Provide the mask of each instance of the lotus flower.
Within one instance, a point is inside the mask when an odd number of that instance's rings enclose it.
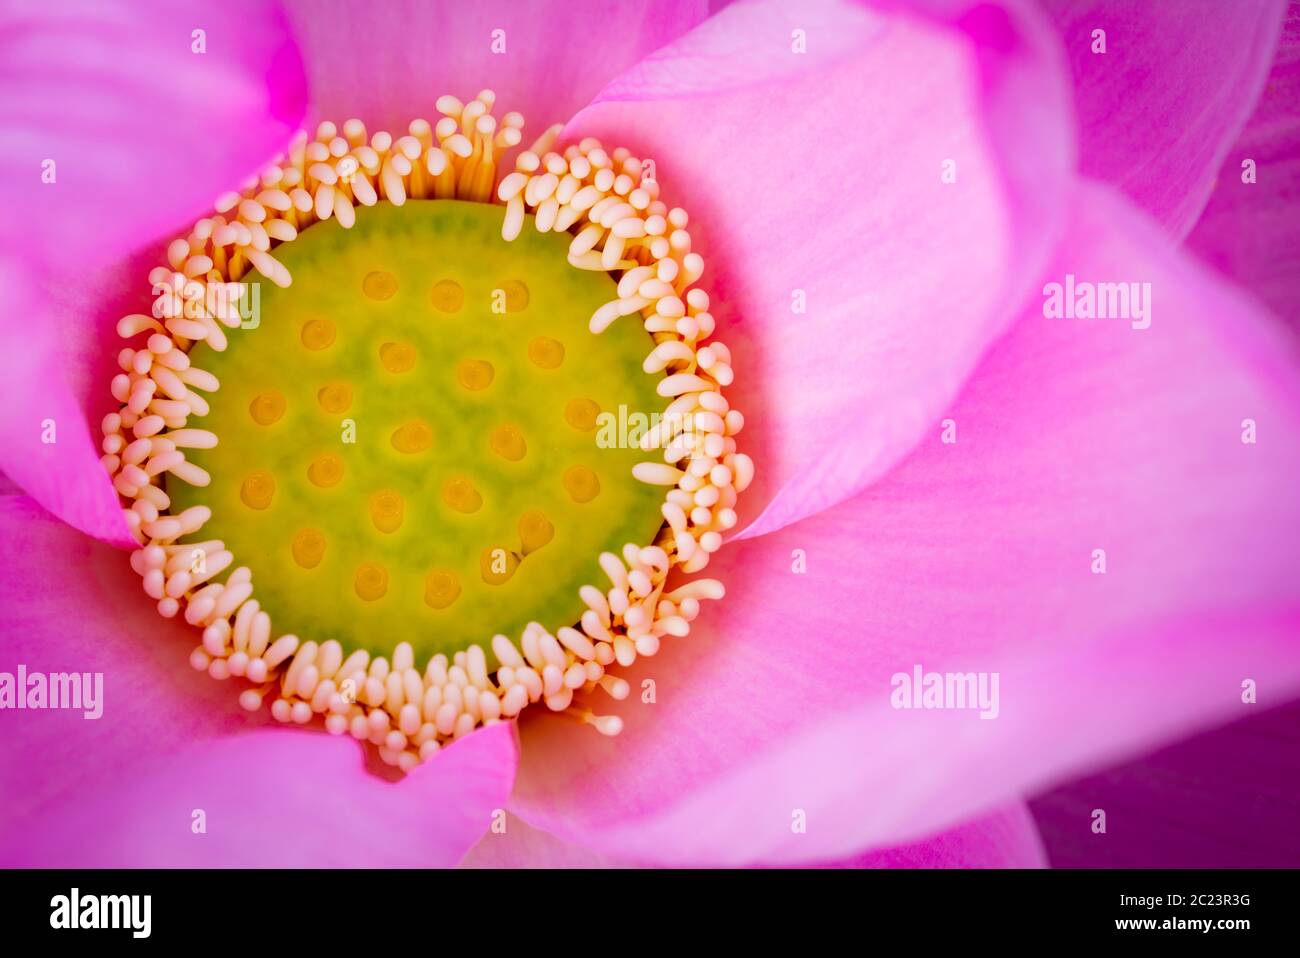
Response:
[[[690,864],[1043,865],[1045,852],[1025,798],[1294,696],[1300,690],[1296,391],[1294,338],[1270,308],[1293,320],[1292,271],[1231,254],[1244,230],[1273,255],[1297,218],[1258,212],[1294,154],[1273,123],[1247,129],[1282,31],[1284,4],[893,2],[591,4],[235,2],[204,10],[137,2],[8,5],[2,24],[5,213],[0,240],[6,397],[2,441],[3,671],[104,673],[102,719],[56,710],[6,715],[0,860],[9,865],[391,865]],[[209,205],[291,148],[299,122],[352,118],[399,131],[443,95],[485,88],[533,121],[565,123],[556,147],[596,138],[654,160],[665,195],[688,210],[718,335],[727,341],[755,477],[709,570],[728,594],[618,676],[634,694],[605,706],[623,730],[608,738],[540,707],[453,738],[399,775],[350,740],[280,726],[187,663],[195,628],[158,615],[121,549],[141,550],[98,449],[124,314],[149,313],[143,279]],[[934,708],[905,684],[928,674],[998,676],[996,709]],[[1126,314],[1097,319],[1075,284],[1135,291]],[[1181,247],[1190,235],[1228,279]]]

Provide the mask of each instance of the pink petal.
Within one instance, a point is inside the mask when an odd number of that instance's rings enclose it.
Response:
[[[1267,77],[1285,5],[1284,0],[1231,4],[1213,2],[1133,3],[1123,0],[1040,0],[1040,5],[1053,20],[1072,67],[1080,126],[1080,164],[1082,173],[1114,184],[1179,239],[1189,232],[1210,197],[1215,174],[1251,112]],[[1105,53],[1093,53],[1094,30],[1105,30]]]
[[[80,711],[6,711],[8,743],[0,753],[0,802],[6,810],[0,833],[0,861],[5,867],[452,866],[483,834],[510,794],[517,751],[512,726],[498,725],[461,740],[396,784],[367,773],[357,743],[299,729],[274,728],[266,715],[251,716],[237,708],[235,682],[218,683],[189,669],[186,658],[195,641],[192,629],[157,616],[122,556],[52,521],[27,499],[0,499],[1,671],[103,673],[103,715],[88,721]],[[206,834],[191,831],[193,810],[205,811]]]
[[[22,316],[27,325],[0,320],[0,373],[6,384],[6,399],[0,410],[0,470],[53,514],[83,532],[125,548],[134,542],[122,517],[121,504],[100,461],[98,428],[92,433],[79,398],[70,384],[60,354],[63,343],[98,343],[98,338],[85,331],[69,338],[60,337],[45,297],[37,293],[17,266],[0,258],[0,293],[13,316]],[[100,385],[106,396],[108,378]]]
[[[633,696],[613,708],[627,724],[618,740],[586,741],[587,730],[539,718],[522,724],[524,761],[512,806],[534,825],[608,853],[673,862],[832,859],[865,847],[897,843],[1238,714],[1241,682],[1253,677],[1274,701],[1300,692],[1300,660],[1293,637],[1300,622],[1300,506],[1292,485],[1300,464],[1296,414],[1300,385],[1280,330],[1258,309],[1173,251],[1157,229],[1108,192],[1087,187],[1074,204],[1071,241],[1048,276],[1152,282],[1155,315],[1150,329],[1134,330],[1123,320],[1049,320],[1033,309],[991,355],[948,414],[958,427],[957,444],[942,444],[940,423],[912,458],[870,492],[797,526],[722,550],[709,570],[732,588],[727,600],[704,613],[701,631],[632,669]],[[999,672],[1001,707],[997,720],[982,720],[970,711],[894,710],[891,678],[920,664],[926,671]],[[808,834],[792,836],[788,822],[795,807],[808,811]],[[1107,575],[1090,572],[1097,547],[1107,551]],[[1258,423],[1258,443],[1240,441],[1245,418]],[[655,681],[655,705],[641,704],[645,679]],[[802,549],[807,574],[791,574]]]
[[[1300,161],[1300,6],[1290,8],[1272,70],[1253,116],[1225,159],[1205,211],[1187,239],[1188,246],[1259,298],[1297,333],[1300,328]],[[1253,163],[1254,182],[1245,182],[1247,161]]]
[[[844,863],[847,867],[884,868],[1045,868],[1047,861],[1034,819],[1024,803],[1016,802],[1005,807],[922,841],[868,853]]]
[[[460,865],[467,868],[610,868],[635,867],[635,863],[619,860],[581,846],[564,842],[541,830],[531,827],[516,815],[507,815],[504,832],[497,826],[481,837],[477,844],[468,852]]]
[[[741,506],[759,517],[741,536],[772,531],[859,491],[895,464],[954,395],[988,344],[1006,328],[1012,305],[1028,294],[1057,233],[1061,199],[1072,162],[1067,95],[1051,41],[1037,20],[989,3],[944,4],[944,17],[875,12],[847,2],[818,2],[798,9],[774,1],[732,5],[610,86],[566,128],[566,137],[595,135],[653,160],[667,200],[691,211],[693,244],[708,264],[704,283],[738,367],[734,401],[753,424],[744,436],[760,477]],[[792,54],[793,29],[806,30],[807,54]],[[941,183],[944,161],[955,160],[957,183]],[[799,292],[806,296],[807,313],[793,313]]]
[[[83,267],[114,260],[126,249],[179,227],[205,211],[219,194],[236,186],[280,150],[299,123],[305,105],[302,66],[278,4],[251,0],[223,3],[218,12],[208,4],[149,0],[70,0],[58,3],[25,0],[8,4],[0,24],[0,124],[7,132],[0,150],[0,177],[9,187],[0,239],[0,251],[36,263],[56,259]],[[205,30],[206,53],[193,52],[199,30]],[[54,183],[43,182],[46,161],[54,161]]]
[[[1017,802],[984,817],[919,842],[860,855],[840,861],[815,863],[814,868],[1042,868],[1046,861],[1035,823],[1026,806]],[[597,868],[636,867],[644,863],[616,859],[582,847],[565,843],[548,833],[532,827],[517,818],[509,818],[504,832],[494,831],[484,836],[461,863],[464,868]]]
[[[155,753],[149,760],[118,771],[109,781],[96,781],[71,799],[26,822],[6,822],[13,830],[0,840],[0,862],[9,867],[454,867],[485,831],[509,794],[517,751],[511,724],[498,724],[456,742],[398,782],[385,781],[365,771],[359,749],[345,743],[287,728],[269,729],[253,735],[209,741],[167,757]],[[199,811],[206,831],[195,832]]]
[[[389,0],[381,5],[345,0],[291,0],[287,4],[311,79],[312,112],[316,118],[340,122],[354,116],[399,135],[414,117],[437,118],[433,102],[444,93],[470,99],[485,87],[496,91],[501,112],[522,111],[534,138],[553,123],[562,122],[591,98],[610,78],[704,19],[708,12],[705,0],[672,0],[650,6],[603,0],[569,0],[563,3],[520,3],[513,0],[476,0],[472,3],[431,3],[420,0]]]
[[[1228,726],[1194,737],[1137,760],[1070,783],[1034,800],[1032,808],[1043,832],[1053,867],[1162,868],[1295,868],[1300,862],[1300,832],[1295,828],[1300,781],[1300,703],[1270,709],[1263,698],[1255,705],[1240,705],[1241,719]],[[1106,812],[1105,833],[1093,832],[1094,810]]]

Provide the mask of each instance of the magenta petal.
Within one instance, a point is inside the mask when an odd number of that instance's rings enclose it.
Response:
[[[1300,154],[1300,5],[1290,7],[1273,67],[1255,112],[1223,163],[1209,203],[1186,243],[1224,273],[1256,295],[1295,332],[1300,334],[1300,163],[1296,159]]]
[[[650,5],[603,0],[566,0],[562,3],[527,3],[514,0],[476,0],[464,3],[432,3],[425,0],[386,0],[381,4],[339,0],[290,0],[287,4],[311,79],[312,111],[316,118],[340,122],[353,116],[401,135],[414,117],[437,119],[433,101],[447,92],[464,100],[489,87],[497,94],[500,112],[521,111],[534,137],[552,124],[565,121],[615,75],[706,18],[706,0],[670,0]]]
[[[1023,803],[1017,802],[921,841],[868,853],[844,863],[845,867],[882,868],[1041,868],[1048,864],[1034,818]]]
[[[865,847],[898,843],[1240,713],[1241,682],[1252,678],[1275,701],[1300,693],[1300,659],[1293,640],[1300,621],[1300,509],[1291,478],[1300,471],[1300,382],[1276,322],[1172,249],[1156,228],[1108,191],[1088,187],[1074,204],[1071,238],[1049,276],[1152,282],[1155,315],[1150,329],[1136,330],[1126,320],[1051,320],[1031,311],[989,357],[950,411],[958,442],[945,445],[940,424],[910,460],[868,493],[790,528],[721,550],[708,571],[729,584],[729,597],[704,613],[698,633],[636,664],[631,698],[610,708],[626,721],[619,740],[584,743],[585,730],[542,719],[524,720],[522,768],[512,805],[534,825],[608,853],[671,862],[805,861],[839,858]],[[968,711],[895,710],[890,702],[893,675],[925,670],[1000,674],[1000,712],[992,721]],[[792,809],[808,812],[808,834],[791,835]],[[1106,550],[1107,574],[1092,573],[1098,548]],[[653,706],[638,694],[647,678],[656,683]],[[1247,418],[1256,423],[1258,442],[1241,442]]]
[[[1127,0],[1039,0],[1061,37],[1072,68],[1080,127],[1080,164],[1082,173],[1112,183],[1153,216],[1177,239],[1187,235],[1208,201],[1216,173],[1253,108],[1268,73],[1285,6],[1284,0],[1263,0],[1247,3],[1188,2],[1133,3]],[[1096,30],[1104,30],[1105,53],[1093,53]]]
[[[1263,697],[1254,704],[1241,703],[1239,721],[1065,785],[1033,800],[1032,809],[1042,831],[1053,867],[1161,868],[1296,868],[1300,863],[1300,832],[1295,826],[1300,798],[1300,701],[1271,710]],[[1105,811],[1105,833],[1094,832],[1094,810]]]
[[[758,464],[758,479],[741,507],[758,518],[741,535],[765,533],[837,503],[879,477],[903,456],[954,395],[988,344],[1004,330],[1053,245],[1072,161],[1067,93],[1052,41],[1037,20],[988,3],[947,4],[945,18],[876,12],[851,3],[821,2],[794,10],[779,1],[732,5],[616,82],[566,127],[566,137],[594,135],[654,160],[668,202],[690,210],[693,245],[706,259],[704,282],[719,320],[719,338],[734,350],[738,375],[731,397],[752,423],[745,445]],[[791,53],[794,29],[806,31],[807,54]],[[956,182],[943,183],[946,161],[955,163]]]
[[[279,5],[261,0],[235,0],[219,6],[169,0],[62,0],[58,3],[22,0],[8,3],[0,20],[0,125],[7,131],[0,149],[0,178],[6,185],[0,252],[35,262],[57,258],[83,268],[112,260],[124,251],[200,216],[218,195],[237,186],[282,148],[300,121],[306,103],[302,67]]]
[[[98,342],[88,328],[68,339],[61,338],[45,299],[36,293],[16,265],[0,260],[0,293],[12,316],[20,316],[25,322],[0,321],[0,374],[6,384],[6,399],[0,411],[0,470],[54,515],[87,534],[122,547],[133,545],[117,495],[100,461],[97,423],[93,433],[59,355],[60,343]]]
[[[193,628],[158,617],[123,557],[55,522],[26,499],[6,498],[0,502],[0,671],[103,673],[102,717],[87,720],[81,711],[5,711],[7,745],[0,753],[0,865],[12,866],[446,866],[455,865],[491,823],[493,810],[504,807],[511,788],[517,751],[512,726],[487,728],[455,744],[397,784],[367,773],[357,743],[299,729],[257,728],[270,720],[238,709],[236,682],[219,683],[189,668],[186,659],[197,640]],[[193,810],[205,811],[206,834],[191,832]]]

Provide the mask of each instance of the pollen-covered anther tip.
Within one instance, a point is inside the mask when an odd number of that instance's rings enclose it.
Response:
[[[575,716],[581,722],[591,726],[601,734],[610,737],[617,736],[623,729],[624,723],[621,717],[613,715],[597,715],[589,711],[578,711]]]

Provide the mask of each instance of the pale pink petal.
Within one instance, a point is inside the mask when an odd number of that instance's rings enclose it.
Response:
[[[0,671],[103,673],[102,717],[92,720],[73,710],[6,711],[7,745],[0,753],[0,863],[7,867],[454,866],[490,825],[495,810],[504,808],[512,783],[517,750],[513,726],[499,725],[460,740],[398,783],[367,772],[358,744],[314,731],[276,727],[264,713],[253,717],[237,709],[235,682],[219,683],[190,669],[185,660],[194,642],[192,629],[157,616],[123,557],[53,521],[26,499],[0,499]],[[196,810],[202,810],[205,833],[194,832]]]
[[[993,813],[921,841],[838,860],[814,863],[808,867],[831,868],[1038,868],[1047,864],[1035,822],[1024,803],[1015,803]],[[512,816],[505,820],[505,831],[495,828],[483,837],[462,862],[462,868],[614,868],[641,867],[646,863],[621,860],[565,842]]]
[[[133,541],[122,515],[118,497],[100,461],[98,419],[92,432],[61,352],[69,345],[84,353],[101,341],[83,319],[84,330],[62,337],[47,297],[37,291],[17,264],[0,259],[0,293],[10,313],[0,324],[0,373],[6,384],[6,399],[0,410],[0,470],[53,514],[83,532],[120,546],[129,546]],[[106,376],[101,383],[102,394],[108,398]]]
[[[737,378],[731,394],[752,425],[743,437],[758,466],[758,480],[741,506],[758,519],[741,535],[757,535],[826,508],[866,486],[899,460],[958,389],[990,341],[1005,329],[1012,305],[1026,296],[1058,231],[1061,196],[1070,176],[1072,120],[1053,41],[1036,18],[986,3],[928,4],[945,12],[933,16],[827,0],[793,7],[775,1],[733,5],[615,82],[569,124],[565,137],[595,135],[653,160],[667,202],[690,210],[693,247],[706,258],[704,286],[712,298],[720,336],[734,351]]]
[[[1061,39],[1072,69],[1080,128],[1080,164],[1082,173],[1112,183],[1179,239],[1189,232],[1208,201],[1216,173],[1254,107],[1268,73],[1286,0],[1254,0],[1244,3],[1223,3],[1212,0],[1142,3],[1119,0],[1039,0]],[[1097,30],[1104,31],[1105,53],[1093,52]]]
[[[524,760],[512,807],[536,826],[609,853],[674,862],[826,860],[863,847],[897,843],[1240,713],[1241,682],[1251,677],[1277,701],[1300,692],[1300,580],[1300,505],[1292,486],[1300,465],[1297,373],[1285,336],[1271,319],[1169,247],[1157,228],[1107,191],[1088,187],[1074,205],[1070,240],[1048,276],[1153,283],[1151,328],[1134,330],[1126,320],[1048,320],[1036,308],[1000,343],[947,414],[958,442],[945,445],[940,421],[911,459],[867,494],[791,528],[722,550],[708,570],[730,584],[731,595],[705,613],[698,633],[634,667],[629,700],[599,707],[623,715],[627,728],[618,739],[598,740],[588,730],[541,718],[522,724]],[[891,678],[917,665],[928,671],[1000,673],[1000,714],[984,721],[972,711],[894,710]],[[794,808],[808,811],[808,835],[793,836],[788,825]],[[1095,549],[1106,550],[1107,574],[1093,574]],[[1242,443],[1245,419],[1256,423],[1258,443]],[[643,704],[645,680],[654,680],[654,704]]]
[[[0,255],[19,256],[30,264],[55,260],[85,266],[112,261],[138,244],[180,227],[204,212],[219,194],[237,186],[282,148],[300,121],[306,103],[302,66],[279,4],[257,0],[236,0],[219,5],[168,0],[19,0],[7,3],[0,21],[0,125],[6,132],[0,147],[0,179],[6,184],[5,213],[0,230]]]
[[[400,134],[412,118],[438,119],[433,102],[445,92],[466,100],[486,87],[496,91],[500,116],[509,111],[522,112],[534,137],[552,124],[565,121],[615,75],[704,19],[708,9],[704,0],[676,0],[650,5],[601,0],[567,0],[563,3],[523,3],[512,0],[475,0],[471,3],[432,3],[425,0],[389,0],[381,4],[344,0],[289,0],[287,5],[307,65],[314,117],[340,122],[352,116]]]
[[[1252,704],[1242,703],[1239,712],[1244,717],[1234,723],[1165,748],[1137,760],[1070,783],[1036,798],[1031,804],[1054,867],[1159,868],[1295,868],[1300,865],[1300,830],[1295,829],[1300,791],[1300,702],[1269,709],[1269,691]],[[1104,832],[1095,831],[1096,811],[1105,812]]]
[[[1294,330],[1300,332],[1300,37],[1300,6],[1290,7],[1272,69],[1254,114],[1224,161],[1207,206],[1186,244],[1231,278],[1248,289]]]

